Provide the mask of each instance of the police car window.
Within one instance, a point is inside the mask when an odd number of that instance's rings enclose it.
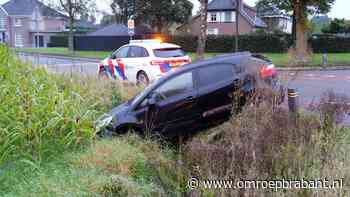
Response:
[[[183,74],[182,74],[171,79],[166,82],[156,89],[156,90],[153,91],[157,93],[163,98],[159,98],[162,99],[169,98],[175,96],[183,94],[193,90],[194,86],[193,85],[193,76],[192,72],[188,72]]]
[[[234,74],[233,65],[227,65],[229,64],[225,65],[213,65],[202,68],[199,69],[199,83],[200,87],[204,87],[210,85],[218,83],[232,79]]]
[[[186,53],[180,48],[163,48],[161,49],[154,49],[153,51],[155,56],[158,57],[166,58],[175,57],[181,57],[186,55]]]
[[[118,58],[126,58],[128,54],[129,48],[130,47],[124,47],[122,48],[121,48],[115,53],[115,57]]]
[[[141,57],[148,57],[148,53],[146,49],[142,47],[132,46],[130,50],[129,51],[128,57],[134,58]]]

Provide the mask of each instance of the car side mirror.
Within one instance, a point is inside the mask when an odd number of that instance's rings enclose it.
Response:
[[[110,57],[110,59],[116,59],[117,58],[115,54],[112,54]]]
[[[156,93],[152,93],[148,99],[148,105],[151,106],[155,106],[157,103],[158,98],[158,94]]]

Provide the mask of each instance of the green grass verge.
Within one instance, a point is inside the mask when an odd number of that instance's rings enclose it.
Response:
[[[159,143],[154,141],[141,139],[136,136],[131,135],[113,139],[98,140],[95,144],[88,146],[83,150],[70,153],[66,153],[48,162],[42,163],[34,163],[26,161],[19,161],[6,166],[0,177],[0,196],[35,196],[39,197],[54,196],[147,196],[180,196],[184,186],[180,185],[182,177],[181,173],[174,169],[175,162],[174,155],[170,150],[164,147],[160,148]]]
[[[74,57],[82,57],[102,59],[108,56],[112,52],[104,51],[76,51],[73,53],[69,52],[67,48],[42,48],[38,49],[32,48],[25,48],[23,49],[15,49],[16,51],[23,52],[43,53],[48,54],[58,55],[62,55]],[[350,53],[333,53],[328,55],[328,60],[330,65],[350,65]],[[264,55],[271,59],[273,63],[279,67],[286,67],[290,59],[287,53],[264,53]],[[312,67],[313,66],[320,66],[322,63],[322,54],[314,54],[312,58],[312,62],[306,66]],[[208,58],[219,55],[224,53],[206,53],[204,57]],[[196,54],[192,52],[187,54],[194,60],[196,59]]]

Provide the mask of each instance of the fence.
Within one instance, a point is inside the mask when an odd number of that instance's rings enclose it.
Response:
[[[82,51],[112,51],[124,45],[129,43],[131,37],[127,36],[76,36],[74,39],[74,46],[75,50]],[[142,39],[142,36],[135,36],[132,38],[137,39]]]

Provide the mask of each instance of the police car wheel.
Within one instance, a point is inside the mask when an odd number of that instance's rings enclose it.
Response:
[[[105,72],[100,72],[98,75],[99,79],[109,79],[109,77],[107,73]]]
[[[140,86],[147,86],[149,83],[149,79],[146,73],[142,71],[137,75],[137,85]]]

